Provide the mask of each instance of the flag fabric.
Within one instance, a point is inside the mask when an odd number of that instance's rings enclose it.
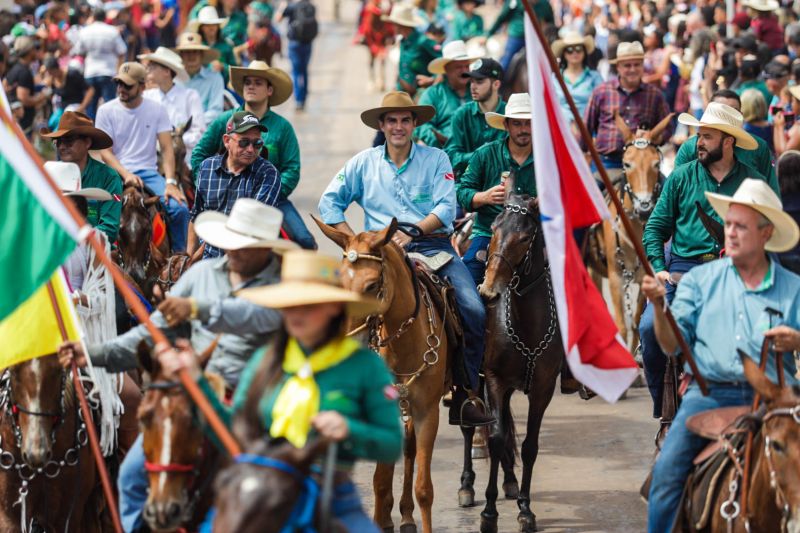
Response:
[[[573,229],[588,226],[610,217],[607,206],[559,105],[549,61],[530,19],[525,17],[525,34],[529,87],[534,115],[533,153],[539,204],[556,305],[567,360],[574,377],[609,402],[615,402],[638,375],[638,367],[620,335],[601,294],[590,279],[572,234]]]

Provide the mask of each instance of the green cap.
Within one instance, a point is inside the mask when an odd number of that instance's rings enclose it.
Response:
[[[226,127],[226,134],[237,133],[242,133],[252,128],[257,127],[262,132],[267,132],[268,128],[262,124],[258,118],[252,113],[248,111],[241,110],[234,113],[228,121]]]

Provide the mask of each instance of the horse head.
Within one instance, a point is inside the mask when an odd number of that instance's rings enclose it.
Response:
[[[126,186],[123,192],[122,212],[120,217],[119,244],[119,255],[122,269],[126,272],[142,287],[147,284],[147,272],[151,258],[152,224],[148,208],[159,201],[158,197],[147,198],[141,188],[134,186]]]
[[[175,165],[176,170],[181,168],[185,160],[187,149],[183,139],[183,134],[191,128],[193,117],[190,116],[186,123],[179,127],[173,127],[171,135],[176,167]]]
[[[172,255],[163,262],[163,266],[159,271],[153,290],[153,300],[157,303],[163,301],[169,291],[180,278],[193,264],[202,259],[205,244],[203,244],[191,256],[184,252],[179,252]],[[153,246],[153,254],[161,255],[157,248]]]

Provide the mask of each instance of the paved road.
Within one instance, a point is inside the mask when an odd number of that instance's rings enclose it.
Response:
[[[541,450],[534,470],[533,505],[541,529],[550,532],[639,532],[645,529],[645,507],[638,495],[638,488],[645,476],[652,457],[652,436],[657,424],[649,417],[650,401],[645,389],[633,389],[624,401],[611,406],[596,398],[587,403],[574,396],[556,395],[546,415],[540,440]],[[381,95],[368,91],[367,50],[351,44],[358,4],[353,0],[342,0],[342,23],[330,22],[331,0],[320,0],[323,24],[320,37],[315,41],[310,74],[310,94],[305,112],[295,113],[291,100],[275,110],[291,120],[299,135],[302,153],[302,177],[299,188],[292,197],[317,238],[323,251],[340,254],[338,249],[319,232],[307,215],[315,212],[319,195],[348,158],[370,145],[373,133],[359,121],[359,112],[380,103]],[[437,441],[433,463],[435,491],[434,528],[437,532],[477,532],[488,468],[486,461],[476,462],[478,508],[458,509],[456,497],[461,468],[461,436],[458,430],[443,423]],[[501,532],[516,531],[516,504],[510,500],[499,504]],[[363,464],[357,471],[357,480],[368,511],[372,508],[371,467]],[[513,400],[519,438],[524,438],[525,398],[518,393]],[[363,228],[363,217],[353,208],[348,215],[354,228]],[[288,69],[288,63],[279,57],[274,64]],[[399,498],[399,480],[396,480],[396,502]],[[446,422],[446,413],[443,409],[441,419]]]

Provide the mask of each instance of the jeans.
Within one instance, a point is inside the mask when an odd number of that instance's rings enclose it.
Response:
[[[501,60],[501,64],[504,74],[505,72],[507,77],[509,72],[508,70],[511,62],[515,54],[522,49],[525,45],[524,37],[516,37],[508,36],[504,53]]]
[[[410,243],[405,249],[409,252],[417,252],[429,257],[443,251],[454,257],[436,273],[441,277],[448,279],[454,288],[455,296],[464,330],[464,365],[467,375],[462,378],[460,371],[453,372],[455,384],[477,390],[479,382],[478,374],[481,367],[484,348],[485,324],[485,309],[471,274],[467,267],[451,246],[449,239],[436,237],[423,237]]]
[[[102,98],[104,102],[108,102],[112,100],[116,97],[116,86],[111,76],[96,76],[98,77],[85,78],[88,85],[94,88],[95,92],[93,97],[87,109],[87,115],[91,117],[94,120],[100,98]]]
[[[144,183],[153,193],[161,198],[161,202],[165,207],[169,216],[168,225],[172,252],[186,252],[188,233],[188,227],[190,215],[187,205],[180,203],[173,199],[166,201],[164,195],[166,187],[166,180],[156,170],[136,170],[132,171],[141,178]]]
[[[289,40],[288,52],[289,58],[292,65],[292,71],[295,101],[299,105],[304,105],[308,90],[308,65],[311,57],[312,43],[302,43],[298,41]]]
[[[120,517],[123,528],[126,533],[131,533],[138,530],[143,524],[141,516],[148,496],[149,482],[145,467],[145,457],[143,449],[143,436],[140,434],[126,454],[121,464],[117,481],[119,496],[119,507]]]
[[[753,390],[747,382],[739,384],[709,384],[709,396],[703,396],[696,384],[691,385],[684,396],[675,418],[663,443],[661,451],[653,468],[651,486],[648,501],[648,533],[661,533],[670,531],[675,519],[686,479],[693,466],[693,459],[706,445],[709,441],[689,431],[686,427],[686,422],[689,417],[700,412],[721,407],[748,405],[753,401]]]
[[[667,363],[667,357],[663,352],[656,339],[654,324],[654,310],[649,302],[644,310],[639,322],[639,331],[642,350],[643,365],[648,386],[653,402],[653,416],[657,418],[661,417],[664,381]],[[697,260],[681,258],[676,256],[670,256],[667,261],[669,273],[684,273],[702,263]],[[670,283],[666,283],[666,298],[668,303],[672,302],[675,294],[676,286]]]
[[[317,243],[303,221],[301,216],[290,200],[281,194],[276,206],[283,214],[283,226],[292,241],[296,242],[299,246],[305,249],[313,250],[317,250]]]
[[[463,262],[469,271],[473,279],[476,286],[481,284],[484,280],[487,261],[486,254],[492,237],[480,236],[474,235],[471,240],[471,243],[463,258]]]

